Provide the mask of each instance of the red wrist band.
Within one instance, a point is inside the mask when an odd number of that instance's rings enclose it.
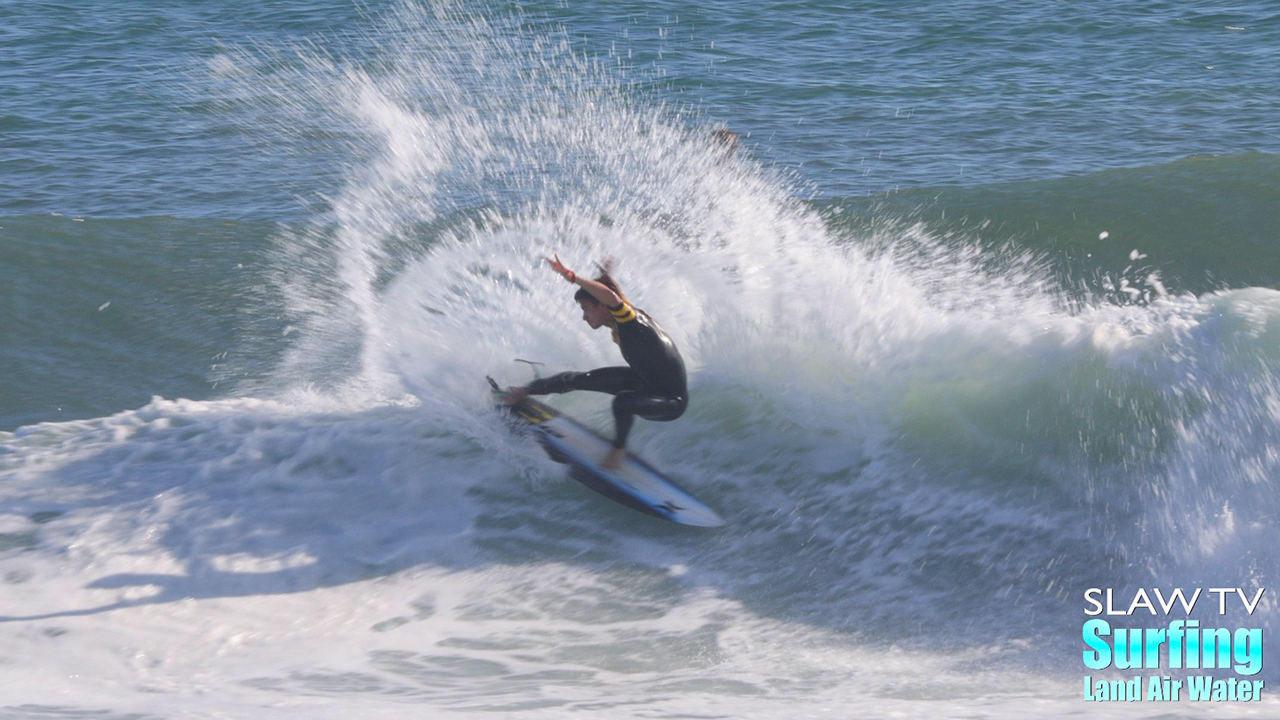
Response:
[[[573,270],[568,270],[566,279],[571,283],[576,283],[576,274]]]

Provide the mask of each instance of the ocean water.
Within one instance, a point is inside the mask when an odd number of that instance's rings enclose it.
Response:
[[[1262,702],[1086,703],[1083,680],[1196,673],[1169,669],[1089,671],[1081,660],[1088,588],[1110,589],[1123,610],[1138,591],[1204,590],[1193,615],[1205,627],[1276,629],[1280,570],[1280,267],[1280,15],[1270,3],[713,2],[381,2],[0,3],[0,680],[0,719],[507,717],[1275,717],[1276,653],[1265,650]],[[582,324],[564,284],[541,261],[554,252],[578,270],[612,256],[625,291],[670,331],[690,367],[691,407],[677,423],[638,423],[630,445],[728,518],[722,529],[682,528],[625,510],[578,485],[491,409],[484,375],[520,384],[534,359],[550,371],[617,363],[614,345]],[[578,393],[552,403],[608,432],[607,400]],[[1211,587],[1265,592],[1250,615],[1233,598],[1220,615]],[[1171,618],[1139,610],[1116,627],[1167,628]],[[709,140],[723,127],[742,137],[732,157]]]

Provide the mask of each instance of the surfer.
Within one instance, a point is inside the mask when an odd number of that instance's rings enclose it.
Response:
[[[613,447],[600,464],[603,469],[617,469],[624,458],[627,438],[636,416],[653,421],[671,421],[681,416],[687,405],[687,376],[683,361],[673,342],[655,321],[629,303],[610,274],[610,262],[600,267],[601,273],[595,279],[583,278],[563,265],[557,257],[546,259],[550,267],[571,283],[579,287],[573,298],[582,308],[582,318],[592,329],[608,326],[628,365],[624,367],[606,367],[584,372],[566,372],[536,380],[523,387],[510,388],[504,398],[506,405],[516,405],[530,395],[556,394],[579,390],[608,393],[614,396],[612,407],[616,428]]]

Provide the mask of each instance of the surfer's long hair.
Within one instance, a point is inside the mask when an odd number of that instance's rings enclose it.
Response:
[[[599,274],[594,279],[612,290],[625,302],[629,302],[620,289],[617,282],[612,276],[611,272],[614,264],[614,258],[608,257],[603,262],[595,264]],[[599,301],[584,288],[579,288],[574,296],[574,300],[579,303],[587,301],[599,305]]]

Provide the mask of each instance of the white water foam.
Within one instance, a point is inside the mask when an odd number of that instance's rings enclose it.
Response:
[[[746,156],[725,160],[698,116],[650,106],[566,44],[501,22],[406,7],[380,31],[380,62],[366,65],[308,52],[290,73],[261,81],[305,132],[328,126],[349,154],[350,180],[315,225],[280,235],[281,276],[298,343],[280,372],[279,397],[202,403],[164,400],[102,420],[33,426],[3,439],[2,572],[6,582],[3,666],[21,681],[0,703],[12,717],[79,715],[381,716],[427,706],[462,713],[809,716],[864,707],[868,716],[1077,713],[1080,593],[1088,583],[1266,583],[1275,570],[1266,479],[1274,474],[1276,293],[1260,290],[1071,308],[1025,257],[991,258],[919,226],[848,238],[800,200],[791,184]],[[694,402],[679,423],[637,427],[635,447],[731,518],[719,533],[691,533],[617,508],[568,483],[530,442],[510,438],[490,408],[482,375],[522,382],[521,356],[556,370],[617,363],[611,343],[580,325],[567,288],[542,262],[552,252],[581,269],[612,256],[627,293],[670,330],[690,365]],[[599,398],[564,397],[564,408],[603,425],[608,421]],[[1249,712],[1224,705],[1205,712],[1229,718]],[[222,74],[252,62],[221,58]]]

